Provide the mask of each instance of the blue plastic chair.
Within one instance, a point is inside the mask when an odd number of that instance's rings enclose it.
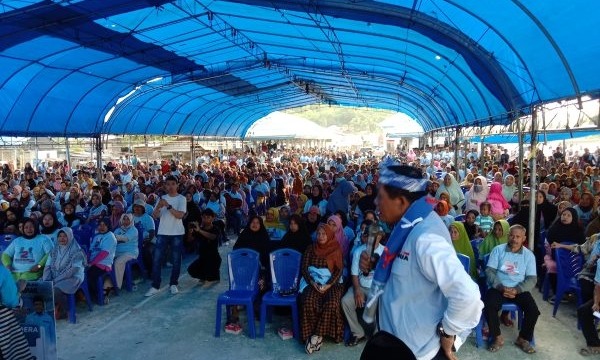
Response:
[[[249,334],[251,338],[255,338],[254,309],[254,302],[258,295],[258,285],[260,262],[259,257],[259,253],[250,249],[237,249],[228,254],[229,290],[219,295],[217,302],[215,332],[215,337],[220,337],[222,308],[223,305],[242,305],[246,307],[248,320]]]
[[[110,277],[116,297],[120,295],[119,294],[117,286],[116,275],[114,269],[114,265],[110,272],[106,272],[98,278],[97,283],[97,303],[101,306],[105,305],[104,286],[104,280],[106,276]]]
[[[457,255],[462,264],[464,268],[467,273],[470,273],[470,258],[466,255],[459,253],[457,253]]]
[[[4,235],[0,235],[0,254],[2,254],[5,249],[10,245],[13,239],[17,237],[16,235],[10,234],[6,234]]]
[[[68,315],[70,323],[75,324],[76,322],[76,303],[75,294],[68,294],[67,296],[69,309],[69,313]],[[86,277],[79,288],[83,293],[85,297],[88,308],[88,310],[91,312],[93,308]]]
[[[577,297],[577,307],[581,306],[581,289],[576,275],[581,272],[583,267],[584,261],[583,255],[578,253],[573,253],[566,249],[555,249],[555,256],[557,268],[557,288],[553,311],[553,317],[555,317],[561,301],[565,293],[574,291]]]
[[[294,337],[299,339],[299,323],[297,299],[298,295],[298,288],[300,277],[300,266],[302,254],[292,249],[281,249],[270,253],[271,277],[273,286],[272,291],[265,294],[262,299],[260,319],[260,337],[264,337],[266,320],[271,321],[271,314],[268,307],[273,306],[289,306],[292,310],[292,316]]]
[[[463,214],[459,214],[461,215],[457,215],[455,218],[455,221],[462,222],[464,221],[466,216]]]
[[[137,265],[140,269],[144,278],[148,278],[148,274],[144,265],[143,258],[143,233],[144,229],[137,223],[136,227],[138,231],[138,256],[136,259],[132,259],[127,262],[125,266],[124,277],[124,284],[127,291],[131,292],[133,289],[133,265]]]
[[[89,249],[91,241],[91,239],[94,233],[94,231],[91,226],[87,225],[82,225],[78,227],[73,229],[72,228],[74,237],[77,242],[82,248],[84,247],[88,249]]]

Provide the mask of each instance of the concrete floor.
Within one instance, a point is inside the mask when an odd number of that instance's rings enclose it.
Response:
[[[113,297],[108,305],[101,307],[95,306],[93,312],[88,312],[83,304],[78,305],[78,324],[71,324],[66,321],[59,321],[57,325],[59,359],[69,360],[132,359],[148,360],[153,359],[272,359],[307,359],[301,344],[294,340],[282,341],[275,331],[281,326],[291,326],[291,320],[286,317],[274,316],[272,324],[267,324],[265,339],[251,339],[246,336],[247,327],[241,319],[245,330],[240,336],[222,333],[220,338],[214,338],[216,296],[227,288],[226,253],[231,250],[230,246],[221,248],[223,260],[221,283],[211,289],[202,289],[185,271],[187,264],[193,260],[191,256],[185,260],[180,281],[180,294],[172,296],[163,282],[163,291],[152,298],[144,298],[144,294],[150,285],[148,281],[139,285],[139,290],[129,293],[123,291],[119,297]],[[585,345],[582,335],[576,328],[575,304],[561,304],[556,319],[551,316],[552,308],[549,303],[542,301],[541,296],[537,291],[534,295],[542,314],[536,327],[536,355],[527,355],[511,344],[517,335],[516,329],[502,328],[507,343],[500,352],[493,354],[483,349],[476,349],[474,338],[470,338],[457,354],[461,360],[492,359],[581,359],[578,350]],[[363,344],[354,348],[347,348],[343,344],[325,343],[320,352],[314,353],[310,358],[319,359],[359,359]],[[169,269],[163,269],[163,281],[168,281]]]

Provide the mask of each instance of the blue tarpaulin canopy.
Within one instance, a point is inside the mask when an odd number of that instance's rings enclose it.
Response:
[[[600,135],[600,132],[591,129],[588,131],[578,131],[572,132],[568,131],[554,132],[545,134],[541,133],[537,133],[537,143],[542,143],[548,141],[559,141]],[[518,134],[510,133],[512,134],[495,134],[482,137],[485,143],[498,144],[519,143]],[[528,145],[531,141],[531,134],[524,134],[524,138],[523,142]],[[468,139],[472,142],[481,142],[481,136],[475,136]]]
[[[273,1],[257,0],[150,0],[142,1],[120,0],[2,0],[0,4],[0,134],[7,136],[95,136],[101,133],[229,136],[242,137],[254,121],[276,110],[314,104],[360,106],[398,111],[417,119],[426,131],[447,127],[504,124],[529,111],[531,105],[588,94],[597,97],[600,89],[600,28],[597,24],[600,2],[587,0],[500,0],[494,1],[436,0],[406,1],[302,0]]]

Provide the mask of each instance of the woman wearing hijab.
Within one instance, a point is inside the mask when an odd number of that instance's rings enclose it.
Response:
[[[508,242],[508,237],[510,228],[510,224],[505,220],[499,220],[494,223],[493,230],[487,235],[483,241],[479,246],[479,256],[480,260],[484,259],[485,255],[490,254],[493,249],[497,246]]]
[[[287,230],[284,224],[279,221],[279,210],[274,207],[270,207],[267,212],[265,221],[264,225],[269,235],[270,241],[280,241],[285,234],[286,230]]]
[[[305,221],[307,229],[313,241],[316,237],[316,231],[318,227],[321,222],[321,217],[319,209],[317,206],[312,206],[308,213],[304,215],[306,221]]]
[[[469,274],[474,281],[478,280],[477,266],[475,257],[474,252],[465,229],[463,223],[454,221],[449,227],[450,235],[456,253],[465,255],[469,257],[470,261],[470,267]]]
[[[76,214],[74,205],[71,203],[66,203],[63,207],[63,211],[57,213],[57,217],[60,224],[64,227],[69,227],[74,228],[80,225],[81,220],[79,218]]]
[[[257,216],[252,216],[248,221],[247,227],[243,229],[238,238],[233,248],[234,250],[244,248],[248,248],[256,251],[260,254],[261,268],[266,269],[269,263],[268,257],[269,253],[269,244],[270,240],[269,235],[261,217]]]
[[[54,246],[57,240],[58,231],[59,231],[61,227],[59,221],[54,213],[47,213],[42,216],[40,220],[41,222],[40,229],[40,233],[48,237],[51,241]]]
[[[305,226],[304,221],[301,216],[297,214],[293,214],[290,218],[289,224],[289,229],[282,239],[280,243],[280,248],[288,248],[293,249],[303,254],[308,246],[312,243],[311,238]]]
[[[503,219],[507,217],[509,213],[510,205],[504,197],[502,193],[502,185],[498,182],[493,182],[490,187],[490,190],[487,199],[491,206],[491,213],[492,217],[496,220]]]
[[[559,220],[553,223],[548,230],[547,235],[547,240],[551,247],[555,243],[571,242],[580,245],[585,244],[585,237],[583,228],[580,226],[578,216],[576,209],[570,207],[563,211]],[[557,270],[555,257],[553,251],[548,255],[544,256],[544,263],[549,276],[551,286],[554,293],[556,293],[556,274]]]
[[[307,248],[303,256],[301,267],[302,279],[306,286],[302,290],[299,300],[300,304],[300,323],[301,331],[300,338],[305,344],[305,349],[308,354],[319,351],[325,336],[331,337],[334,341],[340,343],[343,339],[344,320],[341,308],[341,301],[344,290],[343,284],[339,283],[342,273],[343,264],[341,248],[335,238],[335,231],[328,224],[321,224],[317,231],[317,242]]]
[[[304,214],[304,207],[308,200],[308,196],[304,194],[302,194],[298,196],[297,201],[297,209],[294,211],[292,211],[296,214],[300,215]]]
[[[91,296],[95,298],[97,294],[97,287],[98,279],[111,271],[115,255],[117,245],[117,241],[114,235],[110,230],[110,221],[105,218],[98,220],[98,223],[96,233],[92,239],[90,246],[90,257],[89,266],[87,269],[88,286],[90,291]]]
[[[370,183],[365,186],[365,196],[361,197],[357,205],[355,212],[357,216],[356,222],[359,224],[363,222],[365,212],[369,210],[376,210],[375,200],[377,196],[376,186]]]
[[[76,293],[84,279],[85,266],[87,265],[86,256],[74,238],[72,229],[68,227],[64,227],[58,231],[57,243],[50,252],[44,269],[43,276],[43,281],[53,281],[54,297],[57,308],[57,313],[59,318],[63,318],[68,307],[67,302],[67,295]]]
[[[113,202],[111,215],[110,216],[110,229],[117,229],[120,227],[120,223],[121,217],[124,213],[125,211],[123,202],[118,200]]]
[[[133,259],[137,259],[139,253],[138,242],[138,229],[134,226],[133,215],[131,214],[122,214],[121,216],[119,228],[115,229],[114,236],[117,241],[117,244],[115,253],[114,268],[117,282],[116,286],[120,289],[122,285],[125,266],[128,261]]]
[[[434,210],[440,217],[444,223],[446,227],[449,227],[454,221],[454,217],[450,215],[449,214],[450,207],[448,203],[444,200],[440,200],[436,205],[434,209]]]
[[[462,207],[465,202],[465,197],[458,183],[454,177],[450,174],[445,174],[443,182],[438,189],[435,197],[439,200],[440,193],[444,192],[448,193],[450,197],[450,206],[458,212],[462,212]]]
[[[311,192],[311,196],[309,200],[305,203],[304,210],[304,214],[308,213],[312,206],[317,206],[319,210],[319,215],[324,216],[326,212],[327,204],[327,200],[324,200],[323,195],[323,189],[321,185],[316,184],[312,186]]]
[[[42,270],[46,263],[48,255],[53,246],[53,244],[47,236],[39,234],[39,229],[35,221],[28,219],[23,222],[23,235],[13,240],[9,246],[4,251],[1,258],[3,263],[11,272],[15,280],[38,280],[42,275]]]
[[[33,208],[35,204],[35,201],[31,195],[31,191],[28,187],[24,187],[21,192],[19,200],[19,207],[22,213],[25,218],[29,217]]]
[[[269,246],[270,239],[261,217],[255,215],[249,219],[246,227],[241,232],[232,250],[242,249],[244,248],[253,250],[259,253],[261,270],[258,283],[259,289],[261,293],[266,290],[267,273],[269,274]],[[230,314],[225,327],[226,332],[238,333],[242,331],[239,321],[237,306],[230,307]]]
[[[483,176],[477,176],[474,181],[474,184],[470,190],[465,194],[466,204],[465,211],[474,210],[479,210],[481,203],[487,200],[488,195],[489,191],[486,178]]]
[[[508,175],[504,178],[504,182],[502,186],[502,194],[507,201],[508,201],[513,198],[514,193],[518,190],[516,185],[515,184],[515,179],[513,175]]]
[[[346,235],[344,231],[343,223],[340,217],[335,215],[331,215],[327,220],[327,223],[330,227],[333,232],[334,232],[335,238],[339,245],[342,251],[344,261],[346,258],[347,260],[349,249],[349,240]]]
[[[107,206],[102,203],[102,199],[100,194],[93,194],[91,198],[91,203],[89,207],[89,211],[88,222],[96,221],[107,216],[108,214],[108,210]],[[113,214],[114,212],[114,203],[113,205]],[[122,207],[124,212],[124,204]]]
[[[0,359],[11,360],[32,359],[29,346],[22,330],[21,324],[16,320],[15,313],[12,309],[17,307],[19,303],[19,294],[15,283],[11,276],[10,272],[5,268],[0,265]]]

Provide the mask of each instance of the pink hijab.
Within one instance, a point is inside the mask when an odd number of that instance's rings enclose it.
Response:
[[[337,241],[342,249],[343,255],[346,260],[349,250],[349,242],[345,234],[341,219],[337,215],[333,215],[328,218],[327,222],[332,221],[335,223],[337,229],[335,232],[335,237]]]

